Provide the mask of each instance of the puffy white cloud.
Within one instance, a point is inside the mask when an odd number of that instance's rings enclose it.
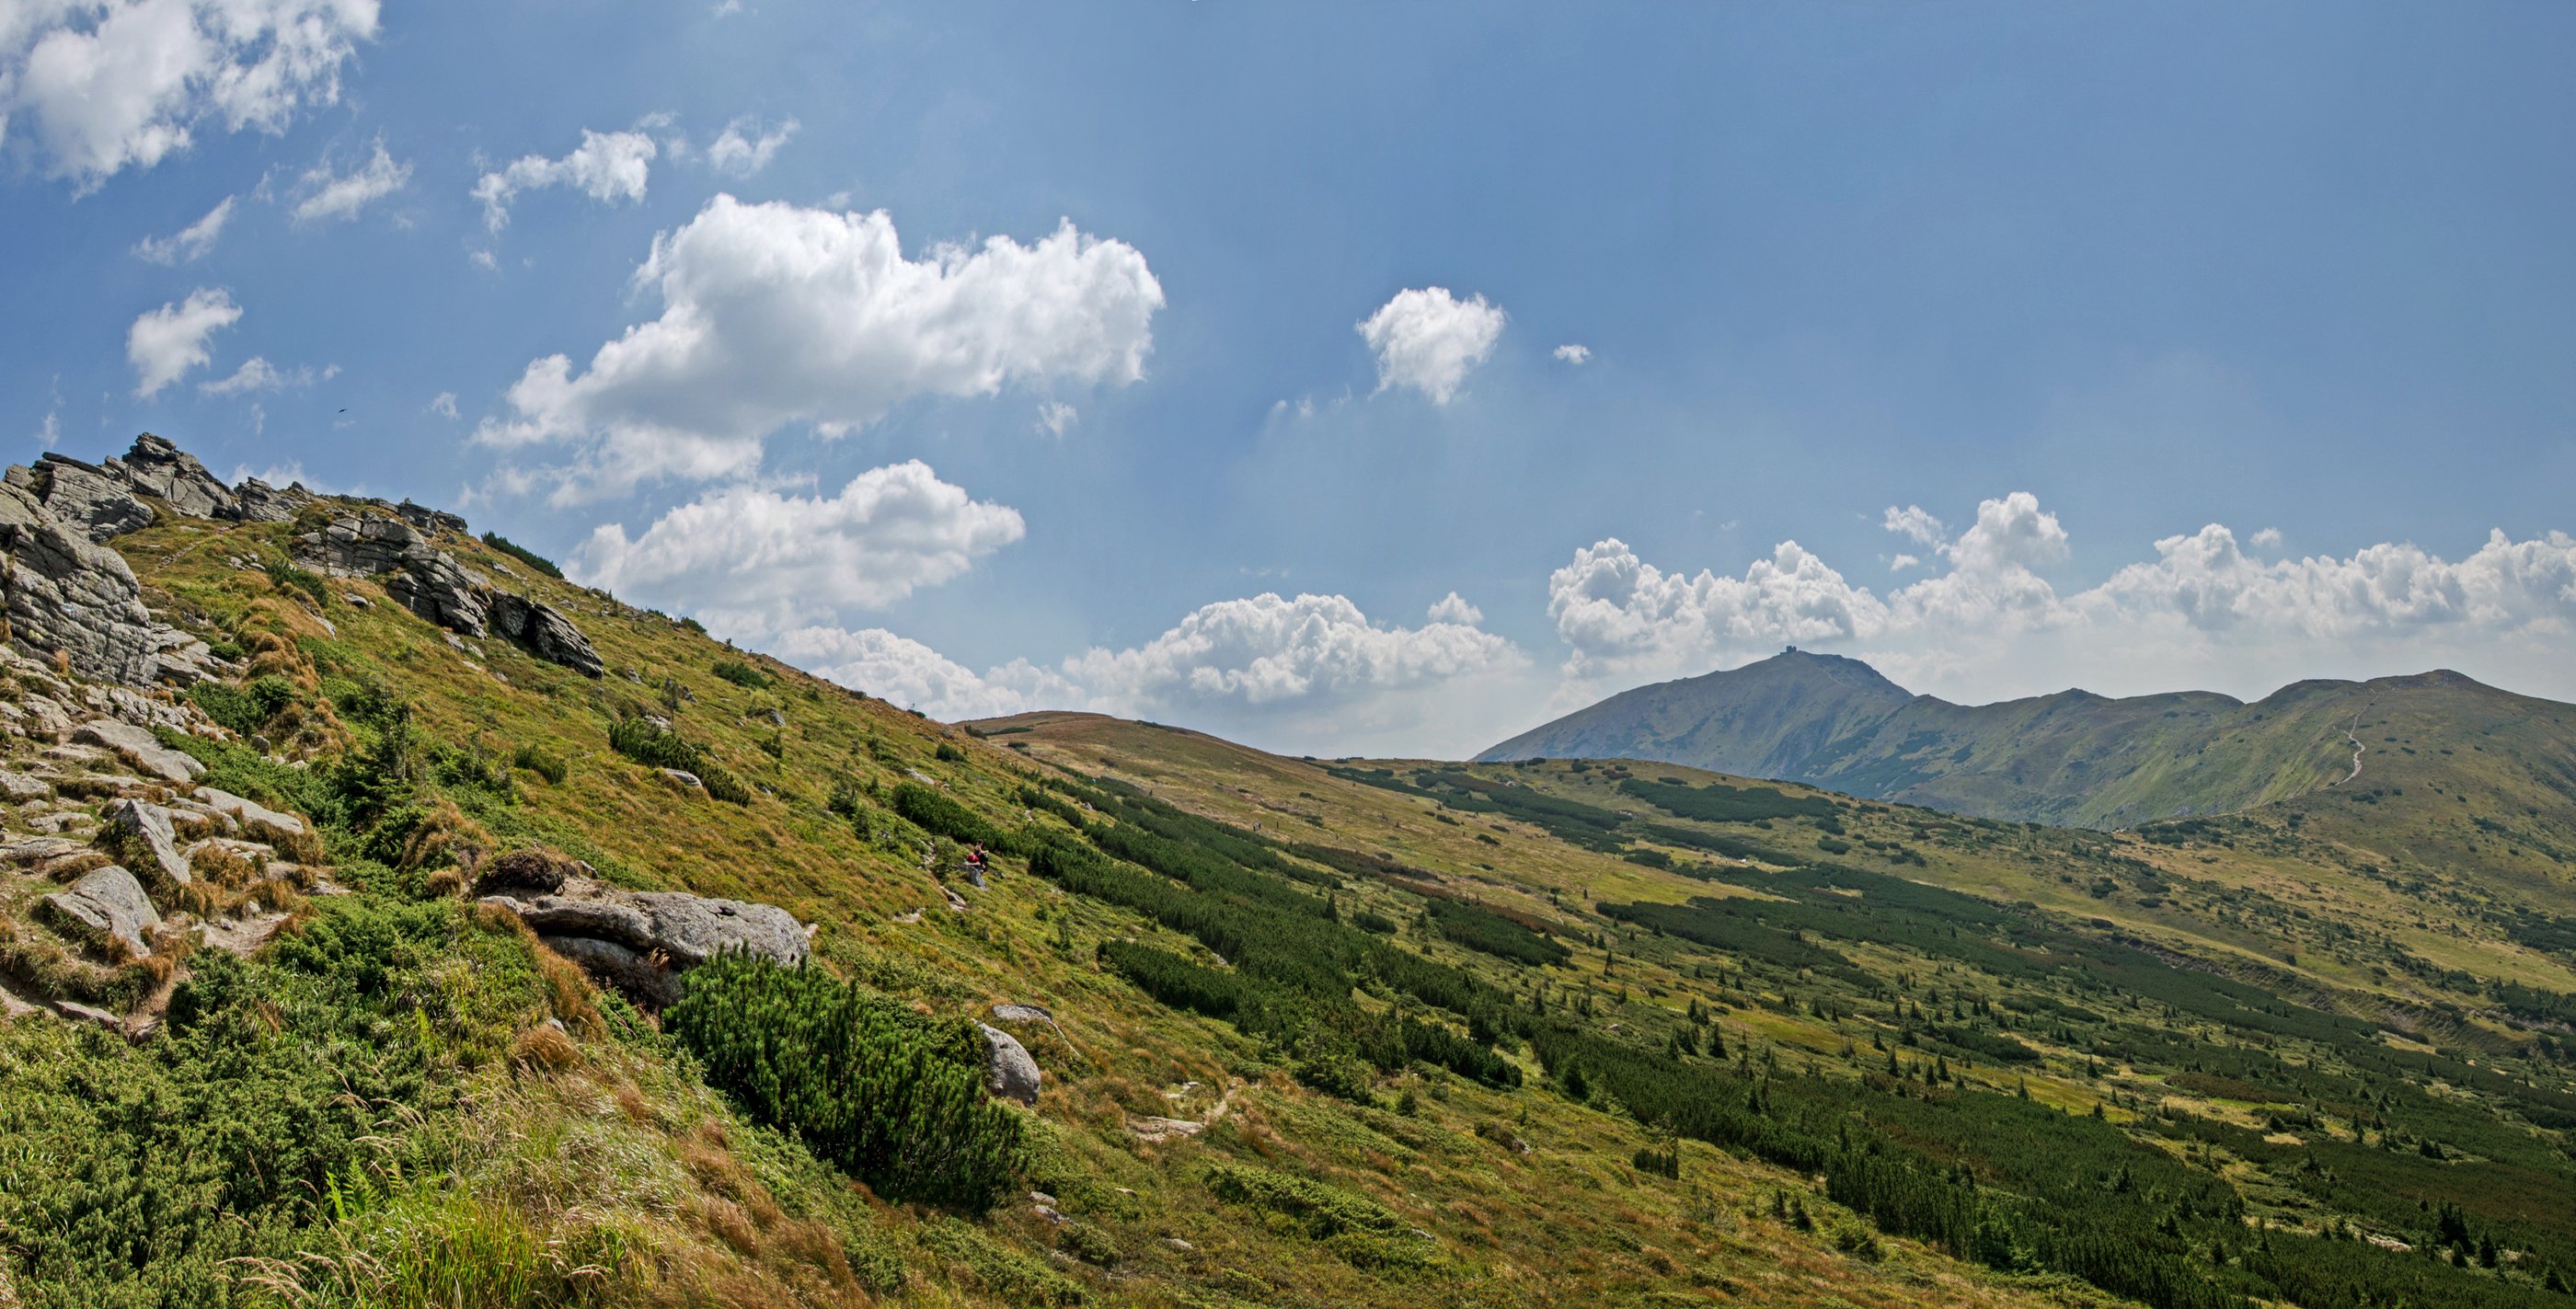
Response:
[[[1428,618],[1435,623],[1451,623],[1469,626],[1479,625],[1483,620],[1483,613],[1479,608],[1465,600],[1454,589],[1428,609]]]
[[[1589,347],[1578,343],[1568,343],[1556,347],[1552,354],[1555,359],[1577,366],[1581,366],[1587,363],[1592,353]]]
[[[451,420],[457,419],[459,413],[456,395],[451,391],[443,391],[434,396],[426,407],[426,411]]]
[[[192,262],[206,254],[215,244],[233,211],[236,198],[228,196],[196,222],[167,237],[141,239],[134,248],[134,254],[149,262],[166,265]]]
[[[336,365],[319,373],[308,364],[291,371],[277,369],[263,357],[253,355],[228,377],[199,384],[200,391],[210,395],[235,395],[261,391],[308,387],[316,381],[337,374]]]
[[[977,673],[912,640],[878,629],[852,631],[814,625],[783,632],[765,648],[827,678],[942,718],[991,716],[1040,709],[1074,709],[1130,715],[1175,714],[1297,749],[1327,749],[1355,743],[1419,740],[1426,723],[1442,722],[1457,740],[1443,744],[1462,751],[1490,734],[1493,702],[1515,703],[1519,697],[1490,695],[1497,681],[1523,672],[1528,660],[1510,642],[1459,620],[1454,594],[1433,609],[1449,611],[1419,629],[1376,625],[1347,597],[1267,594],[1205,605],[1143,646],[1119,650],[1093,648],[1049,668],[1021,659]]]
[[[1975,525],[1936,548],[1948,569],[1881,594],[1852,582],[1791,541],[1735,577],[1660,571],[1614,537],[1581,549],[1550,578],[1549,613],[1570,651],[1559,699],[1587,700],[1611,685],[1696,672],[1774,651],[1783,643],[1835,645],[1948,691],[1983,698],[2057,688],[2060,677],[2120,693],[2206,683],[2240,694],[2259,694],[2292,677],[2408,671],[2442,659],[2485,659],[2501,667],[2547,669],[2576,633],[2576,539],[2561,531],[2518,542],[2497,531],[2478,550],[2453,562],[2411,544],[2375,544],[2348,555],[2265,562],[2245,554],[2232,530],[2216,524],[2154,542],[2155,559],[2122,566],[2096,587],[2062,594],[2033,570],[2067,558],[2068,532],[2026,492],[1982,502]],[[1916,509],[1889,512],[1889,530],[1940,543],[1937,520]],[[1900,555],[1900,570],[1923,561]]]
[[[1081,707],[1089,702],[1082,690],[1060,675],[1018,660],[980,675],[919,642],[880,628],[853,631],[823,627],[803,627],[785,632],[767,646],[770,652],[829,680],[940,719],[951,720],[1001,716],[1039,709]]]
[[[1437,404],[1448,405],[1469,371],[1487,360],[1507,321],[1504,311],[1489,304],[1481,294],[1459,301],[1444,287],[1402,290],[1355,328],[1377,355],[1380,392],[1397,385],[1417,389]]]
[[[1883,530],[1905,536],[1925,546],[1937,549],[1945,545],[1948,539],[1948,529],[1939,519],[1918,506],[1909,505],[1902,509],[1891,506],[1884,511]]]
[[[976,560],[1021,539],[1026,529],[1020,514],[1006,506],[974,500],[917,460],[862,472],[833,496],[798,496],[746,485],[724,488],[665,514],[633,540],[620,524],[601,524],[567,563],[581,582],[695,613],[712,627],[730,634],[759,635],[829,620],[846,610],[882,608],[920,589],[964,575]]]
[[[2268,549],[2276,548],[2282,544],[2283,535],[2277,528],[2267,527],[2255,532],[2250,539],[2251,543],[2259,548]]]
[[[799,129],[800,125],[792,116],[773,128],[766,128],[753,116],[744,116],[734,119],[707,149],[707,163],[717,171],[735,177],[749,177],[765,169],[776,154]]]
[[[378,31],[378,0],[15,0],[0,8],[0,134],[21,119],[28,124],[50,174],[91,190],[127,166],[147,168],[188,147],[205,127],[280,133],[300,108],[337,102],[341,66]]]
[[[831,436],[873,422],[895,405],[915,397],[989,395],[1012,383],[1126,384],[1141,379],[1162,290],[1140,252],[1120,242],[1085,236],[1068,223],[1029,246],[997,235],[978,248],[941,246],[908,260],[886,213],[836,213],[779,203],[749,204],[718,194],[684,227],[658,236],[635,281],[659,294],[664,312],[601,346],[579,372],[564,354],[533,361],[506,394],[513,416],[480,425],[478,440],[501,447],[568,444],[576,464],[553,474],[559,503],[661,477],[718,478],[751,469],[767,433],[800,420]]]
[[[1435,620],[1415,629],[1377,626],[1345,596],[1301,594],[1291,599],[1267,593],[1205,605],[1144,646],[1120,651],[1094,649],[1065,662],[1065,671],[1098,701],[1132,712],[1216,702],[1258,707],[1286,701],[1310,708],[1519,666],[1525,660],[1508,640],[1460,622]]]
[[[298,224],[323,219],[353,220],[366,206],[407,186],[413,166],[392,160],[380,136],[373,144],[371,158],[348,173],[338,174],[327,161],[302,174],[298,187],[301,197],[291,211],[291,218]]]
[[[208,338],[216,331],[237,323],[243,312],[226,290],[199,288],[183,302],[173,302],[139,316],[130,327],[127,347],[129,359],[137,372],[136,396],[149,399],[190,370],[209,363]]]
[[[1074,406],[1060,401],[1046,401],[1039,406],[1038,428],[1053,436],[1060,437],[1077,422],[1079,415]]]
[[[470,193],[484,205],[487,228],[496,233],[508,224],[510,203],[522,192],[556,186],[571,186],[603,204],[617,201],[640,202],[646,195],[651,163],[659,152],[654,139],[641,130],[603,133],[584,128],[581,145],[559,160],[532,154],[521,157],[502,168],[482,175]]]
[[[2041,510],[2034,494],[2017,490],[2003,498],[1981,501],[1977,522],[1946,548],[1955,566],[1965,572],[1994,573],[2063,561],[2068,555],[2068,536],[2054,514]]]

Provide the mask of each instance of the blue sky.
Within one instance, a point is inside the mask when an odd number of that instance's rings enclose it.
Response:
[[[2576,699],[2576,242],[2576,10],[2536,5],[881,6],[780,3],[415,5],[357,0],[12,0],[0,17],[0,425],[16,457],[111,454],[148,428],[233,471],[445,503],[626,595],[935,714],[1083,706],[1196,725],[1293,752],[1466,752],[1615,688],[1737,664],[1792,642],[1869,657],[1909,686],[1960,699],[2203,686],[2251,697],[2291,679],[2455,668],[2532,693]]]

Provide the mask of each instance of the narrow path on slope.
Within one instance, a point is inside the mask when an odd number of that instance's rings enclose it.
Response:
[[[2354,749],[2351,773],[2345,778],[2329,784],[2328,789],[2339,787],[2357,779],[2362,773],[2365,748],[2357,735],[2358,720],[2362,713],[2367,711],[2366,704],[2362,710],[2357,711],[2352,720],[2352,726],[2346,729],[2344,733]]]

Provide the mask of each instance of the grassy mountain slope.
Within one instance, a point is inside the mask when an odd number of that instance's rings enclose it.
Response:
[[[2536,1196],[2566,1186],[2571,1081],[2563,1038],[2576,944],[2472,871],[2390,871],[2375,848],[2344,843],[2399,800],[2333,792],[2253,814],[2116,834],[2007,824],[1656,765],[1577,761],[1466,766],[1418,761],[1285,761],[1169,729],[1076,715],[1032,715],[973,726],[1034,756],[1117,777],[1229,822],[1310,825],[1458,894],[1548,923],[1575,951],[1595,998],[1620,988],[1596,1015],[1651,1034],[1684,1009],[1723,1011],[1716,1027],[1739,1056],[1749,1041],[1822,1082],[1905,1096],[1929,1064],[1955,1078],[1953,1106],[2011,1094],[2105,1121],[2230,1183],[2261,1255],[2205,1230],[2203,1256],[2256,1294],[2297,1303],[2475,1303],[2494,1286],[2405,1284],[2439,1253],[2450,1204],[2467,1226],[2503,1221],[2553,1250],[2576,1234]],[[2087,1147],[2058,1140],[2056,1164],[2016,1165],[1995,1121],[1924,1126],[1869,1108],[1862,1115],[1990,1176],[2054,1177]],[[2283,1238],[2290,1231],[2340,1238],[2319,1260],[2362,1269],[2405,1246],[2404,1258],[2333,1289]],[[1584,882],[1603,873],[1567,846],[1687,888],[1681,902]],[[2536,1250],[2498,1265],[2535,1273],[2535,1304],[2549,1303],[2547,1257]]]
[[[1479,756],[1482,761],[1561,757],[1649,759],[1747,775],[1803,781],[1853,794],[1996,818],[2093,827],[2130,827],[2165,819],[2233,812],[2345,784],[2360,745],[2370,786],[2405,777],[2430,786],[2453,774],[2481,800],[2529,817],[2536,808],[2554,833],[2576,818],[2576,708],[2503,692],[2448,671],[2356,682],[2303,681],[2250,705],[2205,692],[2112,699],[2075,691],[1978,707],[1904,694],[1858,661],[1793,651],[1743,668],[1629,691],[1501,744]],[[2379,773],[2367,766],[2373,745],[2388,748]],[[2352,739],[2374,723],[2383,740]]]
[[[139,1043],[32,1014],[0,1027],[0,1298],[34,1305],[397,1304],[1555,1304],[1575,1294],[1615,1302],[2006,1306],[2101,1303],[2097,1291],[1873,1227],[1793,1167],[1664,1130],[1611,1097],[1562,1094],[1508,1001],[1536,982],[1559,999],[1590,986],[1581,971],[1488,953],[1523,927],[1283,848],[1354,820],[1288,788],[1311,770],[1247,771],[1235,784],[1275,804],[1241,832],[1201,827],[1008,748],[728,649],[682,623],[570,586],[453,533],[439,546],[572,617],[610,670],[592,681],[496,640],[452,640],[365,580],[325,581],[283,565],[290,526],[166,521],[119,541],[158,612],[242,660],[245,686],[196,693],[241,722],[238,739],[176,741],[211,764],[209,781],[322,822],[330,870],[277,939],[246,957],[174,947],[164,1019]],[[618,884],[770,901],[810,923],[819,964],[943,1033],[1003,1002],[1046,1006],[1053,1022],[1015,1025],[1047,1076],[1020,1140],[1018,1189],[988,1213],[885,1199],[827,1161],[808,1120],[774,1121],[710,1085],[691,1046],[464,893],[469,870],[515,849],[558,850]],[[1541,837],[1513,839],[1561,887],[1671,903],[1695,889],[1658,871]],[[741,782],[739,804],[675,785],[611,744],[615,725],[663,716],[709,777]],[[1220,1019],[1153,996],[1182,967],[1228,982],[1263,1008]],[[961,876],[959,839],[989,833],[1000,853],[988,888]],[[1328,952],[1306,960],[1257,932],[1224,963],[1206,942],[1246,924]],[[1392,818],[1412,803],[1322,777],[1336,801]]]

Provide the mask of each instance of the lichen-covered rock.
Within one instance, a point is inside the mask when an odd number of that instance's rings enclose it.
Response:
[[[406,499],[393,507],[396,514],[423,532],[433,533],[447,531],[463,534],[469,529],[466,520],[456,514],[419,505]]]
[[[159,671],[153,620],[141,601],[138,581],[120,554],[95,544],[85,532],[64,523],[30,492],[24,478],[10,478],[0,486],[0,560],[10,639],[22,648],[48,658],[60,657],[86,676],[133,685],[150,685]]]
[[[97,745],[114,751],[140,770],[171,783],[192,786],[205,771],[205,765],[190,756],[162,745],[152,732],[126,722],[110,719],[98,719],[80,725],[73,734],[76,742]]]
[[[159,805],[130,797],[113,800],[103,811],[104,826],[99,839],[101,843],[121,846],[124,857],[141,862],[143,874],[167,885],[186,886],[194,880],[189,861],[177,842],[172,812]]]
[[[149,433],[138,435],[122,461],[111,461],[131,488],[156,496],[180,514],[198,518],[232,520],[240,517],[236,496],[195,457],[179,450],[165,438]]]
[[[58,520],[81,531],[95,544],[147,527],[156,521],[156,512],[123,480],[104,468],[50,452],[40,456],[26,480],[32,492]]]
[[[657,979],[692,968],[721,953],[742,952],[765,957],[785,966],[802,965],[808,954],[807,933],[794,917],[776,906],[668,892],[639,893],[606,886],[588,877],[566,875],[553,893],[529,895],[486,894],[481,903],[509,910],[546,939],[563,938],[612,944],[656,971]],[[562,951],[578,961],[615,963],[615,969],[596,970],[607,981],[644,1003],[664,1003],[654,996],[669,993],[660,979],[647,986],[628,974],[638,965],[622,956],[577,945]]]
[[[162,919],[135,876],[125,868],[111,865],[86,873],[63,892],[47,895],[40,902],[44,913],[61,929],[94,945],[116,940],[137,957],[151,954],[146,934],[162,925]]]
[[[1039,1096],[1042,1074],[1034,1059],[1014,1037],[994,1027],[979,1023],[977,1027],[985,1042],[987,1085],[993,1095],[1033,1105]]]

